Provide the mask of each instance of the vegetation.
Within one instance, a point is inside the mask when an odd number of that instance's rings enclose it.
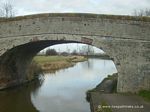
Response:
[[[27,72],[27,80],[30,81],[37,78],[40,75],[38,74],[43,74],[43,72],[52,72],[52,73],[56,71],[57,70],[70,67],[74,65],[76,61],[77,62],[84,61],[87,59],[82,56],[36,56],[31,63]]]
[[[28,71],[27,76],[27,80],[30,81],[38,77],[41,72],[42,74],[42,70],[40,66],[33,60],[30,65]]]
[[[87,59],[82,56],[36,56],[33,60],[41,67],[44,72],[55,72],[57,70],[73,66],[75,63],[76,62],[84,61]]]
[[[150,9],[142,9],[138,10],[134,10],[133,15],[136,16],[150,16]]]
[[[58,55],[58,54],[55,49],[50,49],[46,50],[46,55]]]
[[[142,90],[140,91],[139,91],[138,95],[143,97],[145,100],[150,101],[150,90]]]
[[[87,56],[92,55],[94,55],[94,51],[93,46],[89,45],[85,45],[81,47],[83,48],[80,49],[80,54],[87,55]]]
[[[42,55],[52,56],[57,55],[68,56],[72,55],[76,55],[80,56],[78,55],[82,56],[80,55],[84,56],[95,55],[93,46],[89,45],[86,45],[86,44],[82,46],[77,46],[77,49],[75,49],[71,51],[72,50],[67,47],[67,51],[65,53],[64,51],[62,52],[59,51],[59,53],[56,49],[52,48],[48,48],[46,51],[45,53],[44,51]]]
[[[68,60],[68,57],[62,56],[35,56],[33,60],[37,62],[39,64],[43,64],[47,62],[52,62],[64,60]]]
[[[0,8],[1,6],[0,11],[0,17],[11,18],[9,17],[14,17],[15,16],[15,12],[14,7],[11,2],[5,1],[7,2],[1,3],[1,4]]]
[[[109,75],[105,78],[103,79],[106,80],[112,80],[117,78],[118,76],[118,74],[116,73],[112,74],[114,75]]]

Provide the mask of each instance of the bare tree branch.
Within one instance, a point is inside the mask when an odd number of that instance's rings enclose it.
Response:
[[[136,16],[150,16],[150,9],[145,8],[147,9],[134,10],[133,15]]]
[[[13,6],[11,2],[5,2],[4,4],[3,2],[0,8],[0,17],[6,17],[7,18],[15,16],[15,11]]]

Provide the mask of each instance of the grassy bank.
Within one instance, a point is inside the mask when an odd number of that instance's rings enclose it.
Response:
[[[41,67],[44,72],[55,72],[57,70],[67,68],[75,65],[76,62],[79,62],[87,60],[85,57],[81,56],[35,56],[33,60],[34,61]]]
[[[139,91],[138,95],[142,97],[146,100],[150,102],[150,89],[149,91],[147,90],[142,90],[140,91]]]

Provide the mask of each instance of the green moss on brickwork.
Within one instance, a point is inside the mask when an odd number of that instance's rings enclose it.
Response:
[[[40,14],[30,15],[25,16],[21,16],[10,18],[0,18],[0,22],[12,21],[16,21],[24,19],[30,19],[37,18],[52,17],[73,17],[88,18],[96,18],[107,19],[111,19],[124,20],[128,20],[139,21],[150,22],[150,17],[142,17],[132,16],[128,16],[122,15],[124,16],[118,15],[111,15],[99,14],[83,13],[44,13]]]

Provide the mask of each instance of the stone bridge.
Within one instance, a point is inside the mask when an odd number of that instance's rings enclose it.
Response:
[[[6,19],[4,18],[0,18],[0,88],[4,88],[16,84],[20,84],[26,81],[27,77],[28,69],[32,59],[38,52],[46,47],[57,44],[66,43],[71,43],[73,42],[90,44],[105,51],[110,57],[112,57],[117,68],[119,76],[117,88],[118,92],[136,92],[142,89],[150,89],[150,17],[142,17],[120,16],[107,15],[87,14],[62,14],[56,13],[54,14],[42,14],[25,16]]]

